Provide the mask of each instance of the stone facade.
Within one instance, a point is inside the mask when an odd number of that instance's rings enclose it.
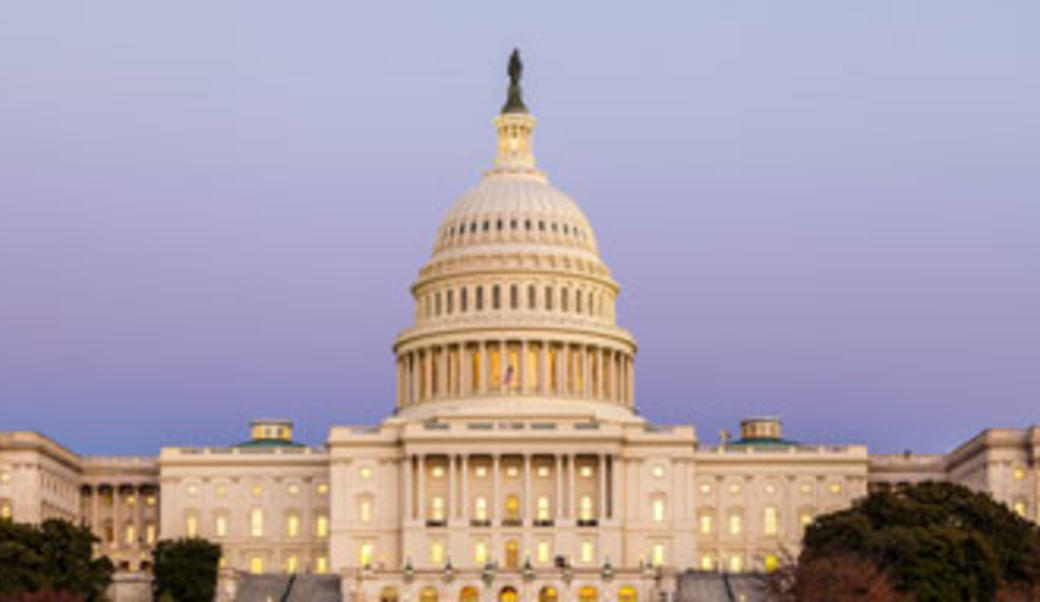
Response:
[[[803,529],[816,515],[844,508],[869,491],[927,480],[950,480],[988,493],[1036,521],[1040,494],[1040,428],[986,431],[946,455],[869,455],[864,445],[808,445],[784,439],[777,418],[744,420],[739,439],[703,444],[692,426],[651,425],[635,411],[635,337],[615,322],[619,286],[600,256],[595,233],[581,210],[536,167],[533,151],[534,116],[517,109],[494,119],[498,153],[480,182],[451,208],[436,233],[433,252],[414,283],[415,321],[394,340],[397,393],[390,416],[378,426],[333,426],[323,447],[308,447],[292,441],[292,424],[284,420],[257,420],[247,441],[226,447],[165,447],[156,458],[82,458],[38,433],[0,433],[0,515],[32,523],[54,516],[87,522],[102,540],[98,552],[110,555],[125,573],[146,570],[155,539],[200,535],[223,545],[225,573],[329,573],[340,577],[343,597],[359,601],[524,600],[647,600],[676,590],[677,576],[687,570],[735,573],[770,569],[784,553],[796,553]],[[220,591],[234,591],[234,580],[227,580]]]

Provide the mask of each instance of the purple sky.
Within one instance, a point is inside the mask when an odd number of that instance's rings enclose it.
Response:
[[[490,121],[505,97],[505,60],[514,44],[524,52],[526,101],[540,120],[536,144],[540,164],[587,212],[622,290],[620,321],[638,336],[637,401],[644,415],[663,423],[694,423],[705,441],[749,414],[780,414],[790,437],[807,441],[867,443],[875,451],[944,451],[986,427],[1023,427],[1040,419],[1040,3],[1032,0],[992,3],[939,0],[683,2],[672,8],[634,3],[516,2],[512,3],[185,1],[161,3],[130,0],[82,3],[7,2],[0,13],[0,430],[38,429],[82,453],[154,453],[162,444],[220,444],[241,440],[250,417],[272,414],[296,419],[302,440],[318,444],[332,424],[376,423],[392,408],[392,337],[413,318],[408,286],[428,256],[439,219],[490,163],[494,143]]]

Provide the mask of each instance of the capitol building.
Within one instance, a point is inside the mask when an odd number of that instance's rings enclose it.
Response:
[[[53,517],[86,523],[99,536],[98,553],[112,557],[127,585],[148,575],[151,546],[159,539],[202,536],[223,546],[221,598],[245,600],[254,575],[325,575],[345,602],[645,602],[671,598],[685,574],[738,574],[769,570],[798,549],[803,530],[816,516],[848,507],[868,492],[926,480],[947,480],[989,493],[1022,515],[1037,521],[1040,496],[1040,426],[986,430],[947,454],[874,455],[863,445],[819,444],[786,440],[777,417],[748,417],[733,436],[705,444],[693,426],[652,425],[635,410],[637,338],[615,320],[620,287],[600,255],[600,239],[577,203],[554,185],[535,162],[535,118],[524,105],[519,83],[521,66],[514,54],[508,100],[493,122],[496,141],[490,165],[476,184],[452,205],[432,234],[432,251],[411,287],[415,320],[393,340],[396,399],[386,401],[387,419],[375,426],[331,426],[324,446],[311,448],[294,441],[291,420],[259,419],[226,447],[164,447],[154,457],[93,457],[80,455],[37,432],[0,432],[0,516],[30,523]]]

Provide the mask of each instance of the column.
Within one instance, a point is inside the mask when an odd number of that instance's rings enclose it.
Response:
[[[433,375],[434,351],[433,347],[429,347],[423,351],[423,363],[425,386],[424,385],[423,398],[426,400],[432,400],[433,396]]]
[[[113,535],[112,547],[114,548],[119,547],[121,527],[120,516],[121,489],[120,485],[116,484],[113,487],[113,509],[112,513]]]
[[[611,456],[611,493],[610,518],[616,521],[622,516],[618,509],[622,499],[621,488],[620,482],[624,477],[625,472],[624,467],[624,462],[618,454]],[[684,504],[689,506],[690,504]]]
[[[137,542],[143,541],[144,539],[142,535],[142,521],[143,501],[141,497],[141,487],[135,484],[134,489],[135,504],[134,505],[134,518],[135,540],[134,547],[137,547]]]
[[[566,342],[562,345],[561,352],[561,359],[558,363],[563,376],[559,382],[563,393],[567,396],[573,395],[573,387],[574,383],[572,378],[571,353],[571,346]]]
[[[584,345],[581,348],[582,357],[583,381],[583,388],[582,395],[587,398],[592,396],[592,385],[590,381],[591,375],[591,368],[589,347]]]
[[[92,487],[92,519],[91,521],[93,533],[98,537],[103,539],[103,533],[101,528],[100,505],[100,486],[95,483]]]
[[[421,521],[425,521],[427,517],[426,508],[426,497],[424,492],[425,470],[425,454],[418,454],[417,459],[418,465],[417,476],[418,510],[419,518]]]
[[[534,516],[532,510],[533,506],[531,502],[531,481],[530,477],[532,458],[531,454],[523,454],[523,461],[524,478],[523,485],[524,489],[523,496],[522,516],[524,526],[531,526]]]
[[[462,484],[462,491],[461,516],[468,525],[470,508],[468,490],[468,479],[469,475],[468,464],[468,455],[462,453],[461,460],[461,466],[462,474],[461,478]]]
[[[499,348],[499,393],[504,394],[508,393],[508,387],[506,383],[509,364],[508,359],[507,346],[506,341],[500,340],[498,344]]]
[[[634,357],[629,356],[627,361],[628,365],[628,400],[627,398],[628,405],[634,405]]]
[[[492,484],[491,507],[492,512],[491,517],[496,527],[499,519],[499,510],[500,506],[499,501],[499,456],[496,454],[492,454],[492,471],[493,475]]]
[[[439,347],[440,355],[440,360],[437,367],[438,371],[438,377],[437,381],[438,389],[434,394],[439,397],[448,397],[448,393],[449,389],[447,364],[448,358],[448,347],[444,345]]]
[[[616,401],[619,396],[620,384],[618,381],[618,374],[616,356],[617,355],[615,351],[611,350],[609,364],[610,362],[611,378],[612,387],[611,396],[611,401]]]
[[[598,380],[599,398],[602,400],[607,400],[606,389],[606,383],[607,379],[605,370],[604,353],[604,348],[597,348],[597,360],[599,369],[598,372]]]
[[[577,520],[578,516],[576,499],[575,498],[575,491],[576,461],[577,455],[572,453],[568,457],[568,473],[569,480],[568,499],[568,512],[573,520]]]
[[[539,384],[539,391],[543,396],[547,395],[549,390],[548,375],[548,342],[543,341],[540,349]]]
[[[449,487],[448,506],[445,519],[449,522],[458,515],[456,469],[457,471],[456,457],[454,453],[448,456]]]
[[[469,356],[469,350],[465,342],[461,342],[459,346],[460,350],[459,356],[460,366],[459,365],[460,380],[459,387],[460,395],[464,396],[473,392],[471,387],[472,375],[472,360]]]
[[[489,376],[490,368],[488,360],[488,355],[486,342],[482,341],[480,343],[480,353],[481,355],[479,381],[479,392],[483,394],[487,393],[488,389]]]
[[[599,494],[599,506],[597,509],[601,525],[607,516],[606,481],[607,477],[606,454],[599,454],[598,476]]]
[[[419,387],[419,369],[418,352],[412,351],[408,353],[408,365],[410,385],[408,395],[410,404],[416,403],[420,400]]]
[[[518,380],[519,390],[520,394],[525,394],[530,386],[527,382],[528,366],[527,368],[528,359],[528,341],[525,339],[520,342],[520,354],[518,370],[519,370]]]
[[[562,457],[558,453],[555,457],[555,476],[556,480],[555,487],[555,514],[557,518],[564,518],[564,508],[562,496]]]
[[[404,515],[406,519],[413,519],[415,514],[414,510],[415,506],[413,495],[413,461],[412,456],[406,454],[401,464],[401,469],[404,492],[404,506],[405,510]]]

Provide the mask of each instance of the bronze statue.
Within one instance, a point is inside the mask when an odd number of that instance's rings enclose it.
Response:
[[[501,111],[503,113],[519,112],[524,113],[528,111],[522,100],[522,91],[519,83],[522,75],[523,65],[520,58],[518,49],[514,49],[510,57],[507,70],[510,80],[507,96],[507,100]]]

